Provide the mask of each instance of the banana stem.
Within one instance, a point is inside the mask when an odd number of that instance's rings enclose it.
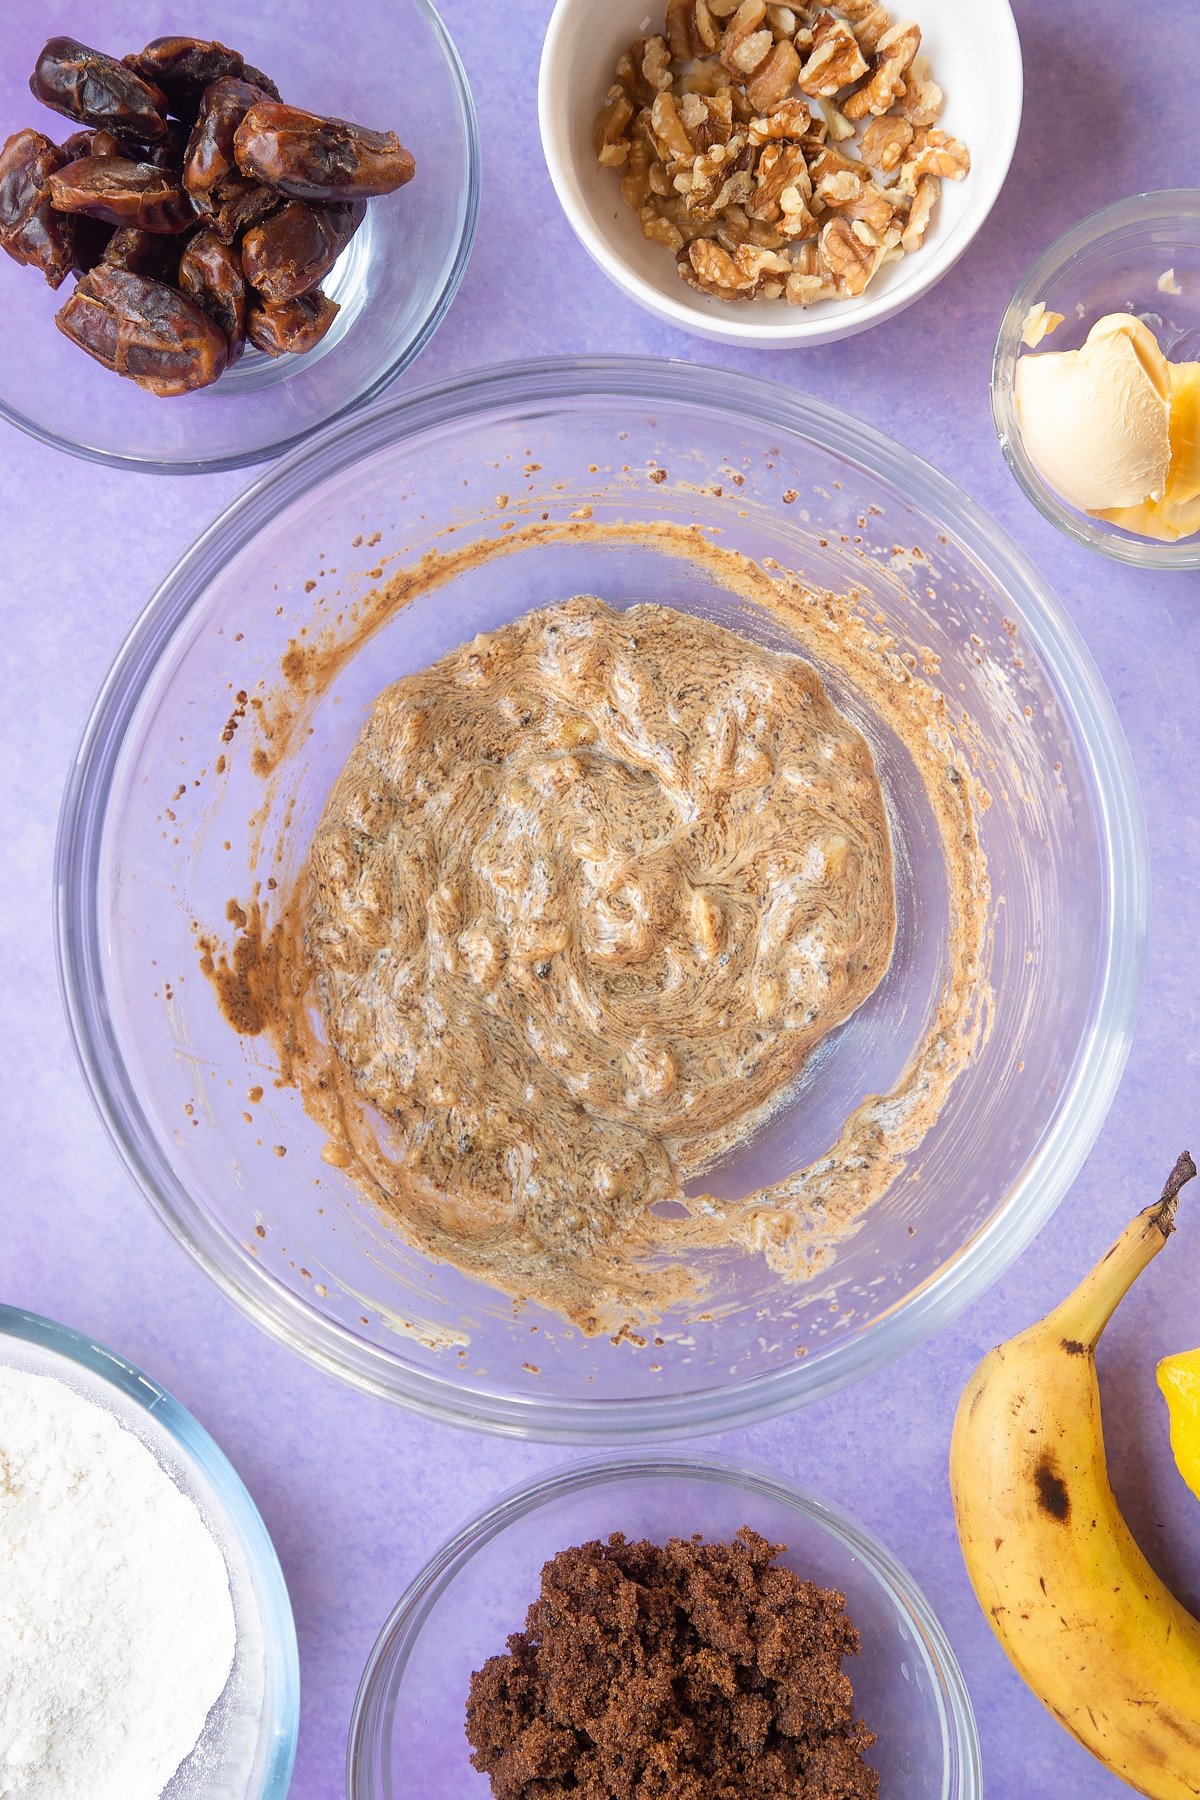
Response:
[[[1066,1343],[1092,1352],[1117,1306],[1137,1278],[1161,1250],[1174,1229],[1180,1189],[1198,1173],[1191,1155],[1185,1151],[1178,1157],[1158,1202],[1142,1211],[1072,1293],[1048,1317],[1047,1324],[1052,1324]]]

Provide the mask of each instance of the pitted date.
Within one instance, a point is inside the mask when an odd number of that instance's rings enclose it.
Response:
[[[232,244],[239,233],[270,215],[281,203],[281,197],[275,190],[240,176],[231,176],[215,194],[216,210],[210,214],[202,208],[211,227],[222,242]]]
[[[107,130],[81,130],[72,134],[63,142],[61,148],[65,162],[69,162],[91,156],[100,157],[128,157],[130,147]]]
[[[181,120],[170,118],[167,122],[166,134],[158,143],[147,147],[141,152],[139,159],[181,177],[189,136],[189,127]]]
[[[184,186],[198,204],[237,172],[234,150],[235,134],[245,115],[256,102],[264,98],[263,91],[238,77],[226,76],[213,81],[205,88],[186,148],[183,167]]]
[[[124,66],[146,81],[155,85],[165,94],[169,112],[189,123],[194,119],[205,89],[212,83],[225,77],[242,77],[245,65],[242,54],[218,42],[182,36],[164,36],[153,40],[140,51],[123,58]]]
[[[252,297],[247,318],[247,336],[256,348],[273,357],[285,354],[301,354],[315,347],[327,333],[341,308],[318,289],[310,293],[277,306],[256,302]]]
[[[278,189],[287,197],[318,202],[367,198],[392,192],[413,178],[416,163],[394,132],[377,132],[337,118],[326,118],[267,100],[251,107],[239,125],[234,140],[237,163],[243,172]]]
[[[241,263],[235,250],[222,242],[212,230],[202,230],[190,240],[179,263],[178,286],[221,330],[226,338],[230,363],[240,355],[245,343],[248,296]]]
[[[105,247],[102,259],[107,265],[159,282],[175,283],[184,240],[180,236],[149,232],[133,225],[123,225],[114,230]]]
[[[63,163],[63,152],[44,135],[29,128],[12,135],[0,150],[0,246],[18,263],[40,269],[51,288],[57,288],[75,265],[76,251],[74,221],[54,211],[48,180]]]
[[[111,371],[126,377],[158,396],[176,396],[208,385],[218,378],[227,364],[227,344],[223,332],[189,298],[167,285],[101,263],[81,280],[55,318],[60,331]]]
[[[357,202],[316,206],[291,200],[254,229],[247,232],[242,244],[242,264],[247,280],[269,305],[278,305],[309,293],[326,275],[356,231],[365,214],[365,203]]]
[[[246,63],[244,69],[244,77],[248,82],[262,90],[267,97],[278,102],[281,98],[279,89],[272,79],[259,69],[253,65]]]
[[[29,84],[34,96],[56,111],[83,124],[107,129],[119,138],[150,144],[158,142],[165,132],[166,95],[155,84],[145,81],[122,63],[71,38],[60,35],[49,40],[41,52]]]
[[[152,233],[175,234],[186,230],[195,223],[195,212],[177,177],[152,165],[120,159],[93,156],[81,158],[49,176],[52,204],[58,212],[83,214],[118,224],[130,224]]]
[[[85,274],[103,260],[115,235],[114,228],[104,221],[80,215],[71,215],[74,248],[73,269],[78,274]],[[163,244],[170,244],[179,241],[166,238],[158,238],[154,241]]]

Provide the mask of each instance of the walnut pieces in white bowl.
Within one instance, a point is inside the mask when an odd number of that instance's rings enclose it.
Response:
[[[539,94],[542,141],[552,180],[571,225],[595,261],[631,298],[665,320],[697,335],[760,347],[800,347],[851,335],[899,312],[935,284],[962,254],[989,214],[1009,169],[1021,118],[1021,52],[1009,0],[917,0],[916,20],[869,0],[783,5],[745,0],[557,0],[543,49]]]

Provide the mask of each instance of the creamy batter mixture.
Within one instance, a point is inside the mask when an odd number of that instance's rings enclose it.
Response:
[[[622,1333],[705,1305],[712,1267],[702,1252],[754,1254],[783,1282],[810,1280],[901,1175],[990,1026],[990,993],[982,965],[991,898],[976,816],[990,801],[974,772],[971,728],[910,654],[900,654],[863,597],[816,592],[775,564],[760,567],[688,526],[578,523],[572,519],[436,550],[392,575],[328,630],[292,641],[277,689],[263,691],[251,764],[267,785],[251,854],[253,892],[230,906],[232,937],[201,931],[202,966],[235,1029],[270,1038],[280,1073],[327,1135],[325,1153],[421,1253],[453,1263],[491,1286],[558,1311],[587,1332]],[[890,844],[878,781],[866,743],[832,705],[812,667],[693,617],[650,606],[618,614],[592,598],[549,609],[466,646],[382,694],[330,798],[298,878],[276,879],[292,866],[290,766],[333,679],[396,611],[482,561],[562,538],[622,542],[639,534],[773,615],[833,668],[905,748],[929,804],[949,900],[943,984],[890,1092],[863,1095],[823,1154],[740,1199],[697,1191],[696,1175],[782,1101],[815,1045],[869,995],[889,964],[895,925]]]
[[[507,1288],[576,1313],[591,1308],[598,1266],[618,1257],[632,1232],[644,1236],[651,1204],[680,1199],[685,1181],[744,1134],[798,1074],[815,1045],[873,991],[889,964],[895,928],[890,841],[878,779],[866,743],[834,708],[811,667],[696,617],[645,604],[619,614],[597,599],[573,599],[480,637],[382,694],[328,802],[311,850],[302,926],[329,1040],[359,1093],[390,1122],[406,1173],[428,1185],[423,1211],[439,1217],[445,1253]]]

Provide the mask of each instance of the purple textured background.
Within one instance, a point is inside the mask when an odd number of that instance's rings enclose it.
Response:
[[[410,384],[521,354],[626,350],[738,365],[845,407],[929,458],[993,511],[1043,568],[1091,644],[1128,732],[1148,809],[1154,885],[1148,984],[1129,1070],[1094,1153],[1059,1214],[1004,1280],[959,1323],[905,1361],[825,1405],[711,1443],[800,1477],[862,1517],[912,1570],[938,1608],[964,1666],[980,1723],[989,1800],[1048,1794],[1106,1800],[1124,1792],[1043,1712],[1010,1669],[972,1599],[953,1533],[944,1465],[959,1390],[980,1354],[1052,1305],[1148,1196],[1184,1143],[1200,1152],[1194,1014],[1200,915],[1195,757],[1200,575],[1138,575],[1077,550],[1035,515],[1006,473],[989,421],[988,370],[994,328],[1032,256],[1079,216],[1132,191],[1178,184],[1197,168],[1197,108],[1184,54],[1196,24],[1195,0],[1154,0],[1134,18],[1120,0],[1017,0],[1027,79],[1025,126],[1008,186],[969,255],[923,303],[871,333],[818,351],[739,355],[662,328],[605,284],[563,223],[544,170],[536,129],[536,64],[551,0],[446,0],[444,12],[471,74],[483,129],[485,190],[480,238],[461,295]],[[562,1451],[458,1435],[346,1390],[266,1340],[223,1301],[155,1223],[109,1149],[78,1076],[57,1000],[51,936],[51,858],[60,790],[95,688],[148,590],[246,476],[164,480],[108,471],[63,457],[7,429],[0,430],[4,824],[0,876],[0,1032],[8,1073],[0,1088],[0,1123],[7,1160],[0,1229],[0,1298],[59,1318],[114,1345],[170,1386],[225,1447],[263,1510],[289,1580],[300,1635],[304,1700],[294,1800],[332,1800],[342,1792],[344,1745],[353,1692],[377,1631],[402,1588],[446,1534],[504,1487],[562,1458]],[[1200,1341],[1200,1197],[1188,1192],[1179,1239],[1119,1311],[1100,1358],[1116,1490],[1150,1559],[1192,1607],[1200,1611],[1200,1511],[1173,1470],[1154,1360]],[[146,8],[146,35],[203,26],[163,0]],[[364,45],[378,0],[363,0],[346,14]],[[262,0],[262,15],[288,20],[283,0]]]

